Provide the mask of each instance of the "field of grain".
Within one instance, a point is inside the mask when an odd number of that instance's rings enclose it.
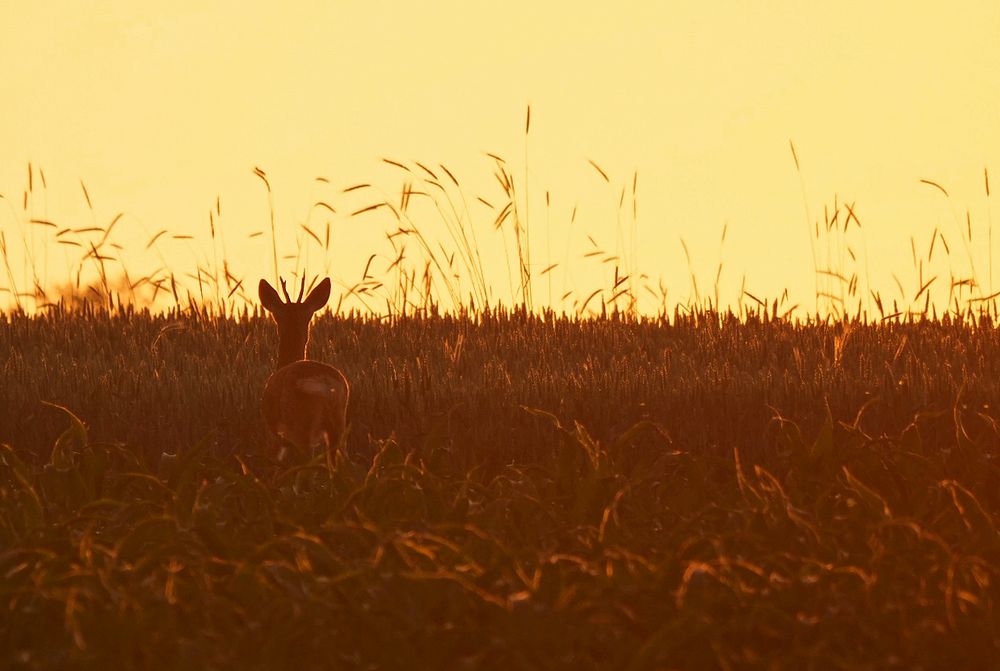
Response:
[[[990,668],[998,655],[1000,584],[1000,426],[1000,341],[987,321],[799,325],[761,315],[744,321],[708,313],[652,321],[614,316],[583,321],[510,312],[388,320],[324,316],[315,322],[310,355],[341,367],[351,381],[350,434],[332,462],[278,464],[264,452],[258,398],[276,347],[273,323],[258,314],[235,320],[204,315],[49,311],[46,315],[0,317],[0,667],[13,669],[368,668],[702,669],[709,668],[840,669]]]

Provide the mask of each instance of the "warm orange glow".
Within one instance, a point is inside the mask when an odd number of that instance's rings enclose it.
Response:
[[[21,260],[27,252],[47,283],[66,281],[65,247],[32,243],[31,218],[64,227],[103,226],[124,211],[115,234],[133,278],[164,264],[190,270],[225,255],[249,289],[273,274],[267,194],[253,167],[265,170],[275,198],[280,254],[293,254],[303,222],[320,229],[331,222],[334,252],[326,261],[317,249],[309,252],[310,271],[321,272],[328,260],[339,292],[360,281],[371,254],[379,254],[371,270],[383,272],[394,255],[384,235],[397,226],[387,211],[348,216],[378,195],[341,192],[356,183],[372,183],[398,202],[404,176],[381,157],[448,166],[462,184],[496,300],[511,298],[508,264],[492,213],[475,199],[499,200],[488,151],[505,157],[527,195],[536,303],[574,289],[578,300],[613,283],[613,262],[588,261],[589,236],[627,272],[638,269],[669,288],[670,301],[686,301],[692,292],[683,239],[703,298],[710,296],[721,260],[720,299],[736,302],[744,274],[751,294],[775,297],[788,287],[794,302],[813,307],[814,268],[859,276],[861,298],[872,288],[899,299],[894,272],[911,302],[931,276],[933,301],[945,302],[950,279],[976,275],[979,296],[993,293],[990,205],[983,170],[1000,165],[999,5],[992,3],[767,2],[767,10],[736,2],[593,3],[589,6],[516,1],[504,3],[299,2],[286,5],[170,3],[155,11],[132,2],[25,4],[7,7],[0,32],[5,104],[0,132],[0,228]],[[823,235],[811,245],[806,216],[819,221],[835,201],[853,205],[861,229],[851,224],[847,239]],[[34,184],[27,213],[21,212],[28,163],[45,171],[46,190]],[[221,198],[216,247],[206,243],[217,196]],[[168,229],[159,257],[144,246],[160,229]],[[638,172],[638,220],[632,226],[632,171]],[[936,227],[950,246],[928,255]],[[32,282],[28,270],[11,271],[21,291]],[[92,215],[78,185],[82,177],[94,206]],[[801,166],[801,183],[789,148],[792,140]],[[525,109],[531,104],[531,130],[525,141]],[[830,274],[818,281],[837,294]],[[0,269],[0,286],[9,286],[7,269]],[[337,212],[310,207],[321,199]]]

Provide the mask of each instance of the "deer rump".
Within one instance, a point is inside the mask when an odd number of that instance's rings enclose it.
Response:
[[[265,386],[262,398],[262,410],[267,425],[276,438],[282,438],[308,454],[320,446],[333,447],[338,443],[346,425],[346,409],[349,392],[347,380],[339,370],[317,361],[303,360],[284,366],[271,375]]]

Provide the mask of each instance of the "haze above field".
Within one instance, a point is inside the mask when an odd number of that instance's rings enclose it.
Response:
[[[294,254],[300,224],[333,225],[333,276],[341,287],[358,282],[373,252],[384,270],[393,255],[384,235],[398,225],[385,211],[351,218],[365,200],[341,194],[342,188],[369,181],[395,201],[406,177],[381,158],[447,165],[460,181],[478,227],[478,244],[497,298],[510,300],[505,244],[476,196],[502,202],[487,151],[505,157],[518,181],[528,172],[528,188],[533,274],[558,261],[553,288],[536,279],[538,303],[571,289],[581,296],[608,285],[613,264],[584,258],[593,240],[629,272],[638,269],[669,288],[670,301],[686,301],[692,291],[681,239],[686,241],[701,290],[708,296],[720,260],[722,302],[735,302],[744,273],[750,292],[773,297],[789,287],[796,302],[813,305],[814,269],[805,204],[813,221],[835,200],[851,203],[863,226],[844,240],[820,240],[818,266],[856,274],[887,296],[900,295],[890,273],[897,273],[908,297],[935,274],[934,300],[947,300],[949,278],[978,277],[980,296],[994,292],[989,247],[990,209],[983,178],[1000,155],[1000,46],[1000,6],[993,2],[921,3],[769,3],[766,10],[734,2],[533,3],[517,0],[505,3],[298,2],[278,7],[241,3],[161,3],[156,9],[133,3],[6,3],[0,36],[5,103],[0,132],[0,192],[7,198],[0,222],[10,244],[34,217],[70,227],[105,226],[119,211],[125,214],[115,234],[133,277],[162,261],[189,269],[213,253],[188,240],[171,240],[159,262],[140,252],[158,230],[207,239],[208,212],[221,197],[220,225],[235,272],[250,279],[272,274],[270,237],[246,237],[269,226],[267,195],[253,168],[265,169],[274,192],[281,254]],[[66,248],[42,250],[39,233],[29,229],[25,247],[50,283],[67,279]],[[29,162],[45,171],[47,189],[21,212]],[[935,226],[947,237],[951,255],[937,254],[918,275],[912,256],[927,257]],[[638,241],[632,246],[632,171],[638,171]],[[15,259],[13,277],[22,290],[31,280]],[[84,179],[96,214],[91,215],[78,184]],[[798,151],[802,184],[789,149],[790,139]],[[330,203],[338,214],[311,207],[318,199]],[[620,225],[618,203],[622,187],[628,187]],[[526,152],[525,109],[533,110]],[[920,179],[932,180],[949,191],[950,199]],[[720,233],[728,223],[728,238],[720,252]],[[588,159],[608,173],[609,186]]]

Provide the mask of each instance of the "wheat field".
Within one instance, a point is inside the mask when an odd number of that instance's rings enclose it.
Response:
[[[278,335],[227,253],[219,199],[209,214],[208,238],[154,231],[143,249],[161,264],[141,277],[125,263],[136,256],[117,241],[123,215],[101,226],[84,183],[80,185],[95,226],[63,226],[31,214],[45,195],[45,174],[29,165],[20,219],[0,244],[9,307],[0,317],[0,667],[15,669],[525,668],[530,669],[891,669],[990,668],[999,650],[1000,476],[1000,346],[991,260],[976,271],[973,222],[911,242],[913,269],[884,294],[872,284],[861,223],[852,203],[836,200],[810,228],[815,305],[757,298],[744,281],[724,312],[721,257],[712,282],[700,281],[682,238],[690,276],[689,298],[679,301],[635,265],[636,175],[621,187],[608,249],[588,236],[579,260],[593,285],[558,286],[568,278],[569,242],[563,260],[534,258],[524,186],[504,159],[490,154],[500,197],[478,200],[489,216],[477,220],[459,181],[445,165],[384,161],[404,177],[397,198],[363,182],[338,191],[349,203],[318,201],[311,210],[328,218],[279,231],[267,173],[254,170],[271,202],[270,229],[249,234],[268,243],[274,274],[294,262],[296,278],[317,254],[328,268],[335,253],[331,223],[387,216],[386,248],[372,252],[358,281],[336,280],[340,294],[313,324],[309,356],[343,370],[351,386],[347,436],[331,455],[281,461],[267,448],[260,393],[274,366]],[[509,300],[498,300],[480,245],[498,235],[508,270]],[[168,263],[187,244],[203,247],[191,269]],[[53,283],[50,250],[64,251],[67,278]],[[279,254],[291,232],[297,238],[295,255]],[[614,182],[594,160],[589,163],[609,186]]]
[[[421,2],[100,2],[4,2],[0,20],[4,105],[0,170],[0,671],[953,671],[1000,671],[1000,268],[994,263],[995,157],[1000,155],[1000,3],[782,2]]]
[[[0,410],[0,563],[2,667],[16,669],[96,668],[691,668],[988,668],[997,655],[1000,537],[997,532],[1000,348],[992,324],[985,320],[796,324],[764,313],[746,319],[706,312],[654,320],[611,314],[600,320],[513,311],[377,320],[359,314],[316,319],[310,355],[341,367],[351,381],[350,433],[332,462],[277,463],[264,450],[258,393],[271,367],[277,335],[262,313],[223,318],[196,312],[161,314],[90,309],[0,318],[3,386]]]

